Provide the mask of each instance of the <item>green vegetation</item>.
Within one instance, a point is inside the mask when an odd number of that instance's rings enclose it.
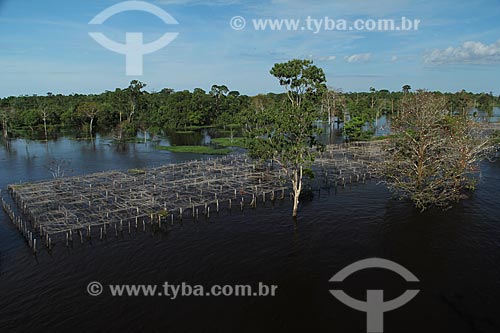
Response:
[[[369,130],[364,130],[365,125],[366,127],[367,122],[358,116],[354,116],[348,121],[344,125],[343,129],[345,137],[350,141],[357,141],[368,140],[373,136],[373,131]]]
[[[98,132],[110,133],[117,142],[124,142],[140,133],[157,133],[163,130],[169,129],[186,133],[204,128],[218,127],[228,136],[241,135],[241,130],[247,126],[241,119],[250,111],[255,112],[260,110],[281,108],[284,102],[292,102],[290,93],[275,94],[271,93],[250,97],[231,90],[225,85],[213,85],[208,92],[200,88],[196,88],[192,91],[176,91],[166,88],[158,92],[147,92],[145,83],[133,79],[128,87],[93,95],[72,94],[67,96],[48,93],[44,96],[13,96],[0,99],[0,124],[3,138],[24,137],[35,140],[56,138],[59,134],[67,132],[78,137],[92,137]],[[384,114],[398,115],[403,109],[403,96],[412,94],[410,85],[405,85],[402,91],[390,92],[384,89],[378,90],[372,87],[366,92],[344,92],[330,88],[318,92],[321,96],[310,100],[310,107],[318,109],[318,119],[343,122],[349,119],[354,119],[353,123],[348,125],[350,140],[366,139],[366,134],[361,132],[370,132],[373,121]],[[446,99],[445,108],[450,114],[463,114],[474,108],[491,115],[493,108],[499,105],[500,98],[490,92],[477,94],[464,91],[453,93],[431,92],[436,96],[440,96]],[[288,78],[282,77],[280,83],[284,84]],[[274,74],[280,75],[278,67]]]
[[[146,170],[142,169],[129,169],[128,172],[129,174],[134,175],[138,175],[145,174],[146,172]]]
[[[176,92],[171,89],[164,89],[159,92],[150,93],[145,90],[146,84],[134,79],[127,88],[108,91],[98,95],[85,95],[75,94],[67,96],[49,93],[45,96],[13,96],[0,99],[0,124],[4,139],[14,136],[29,136],[33,138],[42,138],[46,140],[57,136],[59,130],[66,129],[92,136],[99,131],[111,132],[116,141],[121,142],[136,136],[138,132],[150,132],[165,129],[177,129],[183,131],[189,131],[217,126],[224,127],[233,122],[237,114],[250,105],[250,97],[243,95],[236,91],[230,91],[225,85],[213,85],[209,93],[198,87],[192,92],[186,90]]]
[[[325,73],[310,60],[295,60],[275,64],[270,72],[285,90],[283,94],[268,93],[250,97],[231,90],[226,86],[214,84],[208,92],[201,89],[177,91],[166,88],[158,92],[147,92],[145,83],[133,79],[125,89],[119,88],[96,95],[55,95],[49,92],[46,96],[13,96],[0,99],[0,126],[4,143],[17,136],[35,140],[56,138],[59,133],[69,133],[77,138],[92,138],[99,131],[111,133],[114,143],[150,141],[146,133],[168,132],[170,138],[177,137],[179,146],[158,146],[157,149],[178,153],[221,155],[230,153],[231,149],[189,145],[200,143],[204,134],[198,130],[216,127],[227,137],[212,139],[214,144],[224,147],[247,147],[251,156],[262,160],[273,161],[281,167],[293,190],[293,217],[297,216],[299,200],[303,187],[303,177],[313,177],[310,167],[322,145],[316,142],[321,130],[313,124],[319,120],[343,123],[343,134],[349,140],[387,140],[387,156],[381,169],[387,185],[401,198],[410,199],[421,211],[433,206],[446,207],[462,198],[465,192],[474,188],[479,167],[478,163],[500,144],[500,132],[495,132],[488,138],[477,130],[474,118],[486,115],[491,116],[494,107],[500,105],[500,98],[490,93],[474,94],[463,90],[455,93],[413,91],[407,83],[397,93],[372,87],[366,92],[345,92],[327,87]],[[373,122],[383,114],[392,116],[391,135],[373,138]],[[54,178],[64,173],[59,162],[53,169]],[[140,169],[130,169],[129,174],[141,174],[145,172]],[[137,138],[138,133],[144,133],[144,139]]]
[[[241,137],[235,137],[233,138],[215,138],[211,140],[213,144],[214,143],[221,146],[228,147],[237,147],[246,148],[247,146],[245,138]]]
[[[192,134],[196,132],[192,130],[182,130],[180,131],[175,131],[175,133],[180,134]]]
[[[270,72],[286,90],[286,100],[267,107],[257,104],[255,109],[248,110],[244,118],[249,149],[251,156],[264,160],[273,160],[283,169],[285,175],[292,184],[294,201],[292,214],[294,218],[297,216],[299,200],[303,187],[303,179],[307,169],[314,161],[317,150],[321,148],[316,139],[319,129],[312,124],[321,116],[317,104],[326,88],[325,84],[326,80],[323,70],[315,66],[312,61],[295,59],[288,62],[275,64]]]
[[[211,147],[205,146],[158,146],[157,149],[161,150],[165,150],[176,153],[195,153],[199,154],[218,155],[224,155],[229,153],[232,151],[229,149],[216,149]]]
[[[380,141],[385,140],[392,137],[392,135],[387,135],[383,136],[373,136],[368,140],[371,141]]]

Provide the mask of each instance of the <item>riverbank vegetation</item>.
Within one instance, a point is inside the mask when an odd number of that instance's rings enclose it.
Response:
[[[310,167],[322,146],[318,141],[321,130],[317,123],[326,122],[330,127],[339,129],[345,141],[372,140],[377,121],[384,115],[391,120],[390,129],[386,132],[388,156],[382,174],[387,185],[399,196],[413,201],[416,207],[424,210],[432,206],[446,207],[462,198],[467,191],[474,188],[479,162],[493,150],[492,140],[476,130],[478,120],[487,121],[493,114],[494,107],[500,106],[500,98],[490,93],[476,94],[464,91],[452,93],[413,91],[409,84],[403,85],[401,91],[392,92],[372,87],[366,92],[346,92],[326,86],[325,73],[311,61],[294,59],[285,63],[274,64],[270,72],[286,92],[279,94],[272,93],[246,96],[223,85],[214,84],[208,92],[200,88],[178,91],[166,88],[158,92],[148,92],[146,83],[135,80],[131,81],[128,87],[93,95],[74,94],[66,96],[49,92],[44,96],[19,96],[0,99],[0,124],[4,141],[17,137],[46,141],[71,132],[77,138],[93,138],[98,132],[110,135],[113,143],[160,141],[151,138],[157,133],[168,132],[171,137],[178,135],[199,135],[202,128],[218,128],[220,138],[212,138],[212,145],[199,146],[186,141],[172,146],[157,145],[157,149],[180,153],[215,154],[229,154],[232,147],[245,147],[253,157],[277,163],[293,188],[293,216],[297,215],[299,200],[303,187],[303,178],[310,174]]]
[[[180,153],[191,153],[211,155],[225,155],[231,152],[231,151],[232,150],[223,148],[224,149],[218,149],[206,146],[157,146],[157,149],[162,150],[166,150],[171,152]]]
[[[247,144],[245,138],[241,137],[236,137],[232,138],[228,137],[229,138],[215,138],[211,139],[211,142],[224,147],[236,147],[247,148]]]
[[[250,110],[259,110],[276,108],[289,98],[286,93],[278,94],[272,93],[249,96],[243,95],[223,85],[213,85],[209,91],[197,88],[192,91],[176,91],[166,88],[158,92],[148,92],[146,83],[134,80],[125,88],[119,88],[99,94],[86,95],[78,94],[65,95],[48,93],[44,96],[13,96],[0,99],[0,124],[3,139],[18,137],[41,140],[47,140],[69,132],[81,138],[90,138],[98,132],[109,134],[118,142],[125,141],[135,137],[139,133],[158,133],[165,129],[173,129],[180,132],[192,131],[208,127],[218,127],[230,136],[243,126],[241,115]],[[405,85],[405,89],[395,92],[371,87],[368,92],[343,92],[339,89],[329,88],[322,92],[322,96],[313,101],[311,106],[317,110],[319,119],[330,122],[344,123],[344,136],[350,140],[361,140],[369,138],[373,132],[373,122],[383,114],[396,115],[403,111],[403,96],[412,93],[410,85]],[[455,93],[431,92],[438,97],[442,97],[446,100],[444,108],[451,114],[463,114],[472,109],[489,115],[500,102],[500,97],[487,93],[476,94],[462,91]]]

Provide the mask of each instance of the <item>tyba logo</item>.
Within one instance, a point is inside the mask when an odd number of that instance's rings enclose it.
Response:
[[[401,307],[414,298],[419,292],[419,290],[408,290],[398,297],[384,303],[383,290],[367,290],[366,302],[353,298],[345,293],[344,291],[335,289],[329,292],[344,304],[354,309],[367,313],[367,332],[372,333],[383,333],[383,317],[385,312],[391,311]],[[403,277],[407,282],[418,282],[419,280],[409,271],[404,267],[394,262],[385,259],[375,258],[371,258],[356,262],[344,268],[332,277],[329,282],[342,282],[350,275],[358,271],[369,268],[381,268],[393,271]]]
[[[118,43],[106,37],[103,33],[95,32],[90,32],[89,35],[97,42],[104,47],[114,52],[126,55],[126,75],[130,76],[143,74],[143,56],[157,51],[163,48],[173,41],[178,35],[178,33],[166,33],[161,37],[155,41],[147,44],[143,43],[143,33],[137,32],[127,32],[125,44]],[[178,22],[168,13],[159,7],[143,1],[125,1],[107,8],[92,19],[88,24],[95,25],[103,24],[106,20],[115,15],[123,12],[134,11],[141,11],[150,13],[158,17],[166,24],[178,24]]]

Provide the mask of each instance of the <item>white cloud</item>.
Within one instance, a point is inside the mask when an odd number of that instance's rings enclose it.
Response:
[[[362,54],[354,54],[349,56],[345,56],[344,58],[347,62],[351,63],[360,62],[365,62],[371,59],[371,53],[364,53]]]
[[[336,56],[332,55],[329,56],[321,57],[318,58],[318,60],[323,61],[332,61],[336,59]]]
[[[327,56],[316,56],[311,54],[306,57],[310,59],[310,60],[317,61],[334,61],[336,58],[337,57],[333,55]],[[301,58],[300,56],[299,58]]]
[[[392,56],[391,60],[392,62],[396,62],[398,59],[398,57],[396,56]]]
[[[445,49],[436,49],[423,55],[424,63],[437,65],[448,64],[500,64],[500,39],[497,42],[489,45],[486,45],[480,42],[472,41],[468,41],[457,47],[449,47]]]

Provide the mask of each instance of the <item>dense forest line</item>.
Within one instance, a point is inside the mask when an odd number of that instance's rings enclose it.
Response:
[[[15,137],[28,137],[34,139],[50,139],[67,130],[81,137],[89,137],[97,132],[111,133],[115,139],[120,140],[135,137],[138,132],[151,132],[156,133],[168,128],[182,130],[211,126],[225,127],[229,126],[240,127],[244,122],[243,115],[249,111],[254,112],[278,106],[286,102],[287,97],[285,93],[281,94],[268,93],[255,96],[247,96],[231,90],[226,85],[213,85],[208,92],[202,89],[176,91],[166,88],[158,92],[147,92],[145,83],[135,80],[126,88],[109,91],[96,95],[71,94],[67,96],[48,92],[45,96],[14,96],[0,99],[0,119],[4,139]],[[383,114],[400,112],[402,96],[411,92],[411,87],[405,84],[401,91],[393,92],[371,88],[369,92],[344,92],[329,88],[317,102],[315,106],[320,110],[324,120],[345,122],[346,135],[354,138],[363,136],[362,128],[368,122]],[[445,95],[447,102],[447,107],[450,112],[465,112],[474,108],[490,114],[495,106],[500,105],[500,96],[496,97],[491,93],[476,94],[464,91],[454,93],[432,92],[436,95]]]

